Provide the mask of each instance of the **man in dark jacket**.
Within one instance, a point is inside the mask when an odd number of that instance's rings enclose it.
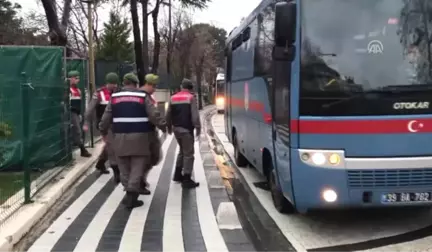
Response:
[[[194,188],[200,185],[192,179],[194,159],[194,128],[197,137],[199,137],[201,130],[201,126],[198,107],[195,97],[192,93],[193,85],[191,81],[185,78],[182,82],[182,90],[171,97],[166,116],[168,133],[174,132],[174,135],[179,145],[180,149],[177,158],[175,172],[173,180],[177,182],[181,182],[183,188]]]
[[[106,107],[110,101],[112,93],[116,90],[119,80],[119,76],[115,73],[111,72],[106,75],[105,80],[106,85],[96,90],[92,97],[92,99],[88,105],[84,118],[85,122],[83,127],[84,131],[88,131],[89,123],[88,123],[92,118],[94,112],[96,112],[97,125],[99,125],[101,119]],[[112,146],[112,133],[110,129],[107,136],[107,141],[96,165],[96,168],[103,174],[109,173],[105,166],[106,161],[109,160],[110,165],[113,170],[115,183],[120,183],[120,176],[119,169],[117,164],[116,159]]]

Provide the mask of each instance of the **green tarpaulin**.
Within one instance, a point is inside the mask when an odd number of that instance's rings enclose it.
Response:
[[[23,117],[27,115],[29,123],[29,162],[32,167],[43,168],[42,165],[54,166],[70,158],[71,151],[68,130],[69,125],[68,104],[68,88],[65,82],[65,67],[64,48],[58,47],[28,47],[0,46],[0,103],[0,170],[17,170],[21,169],[23,133]],[[27,98],[26,93],[22,92],[24,85],[28,86]],[[23,108],[23,104],[29,105]]]

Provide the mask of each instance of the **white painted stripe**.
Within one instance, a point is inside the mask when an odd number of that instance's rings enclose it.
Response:
[[[105,96],[105,92],[104,91],[100,91],[101,103],[102,104],[107,104],[108,102],[108,101]]]
[[[105,105],[106,105],[110,102],[106,101],[102,101],[98,104]]]
[[[112,97],[131,96],[146,97],[146,94],[144,93],[138,92],[122,91],[123,92],[119,92],[112,94]]]
[[[51,251],[57,242],[76,218],[95,196],[106,184],[110,180],[112,175],[105,175],[98,178],[84,193],[67,208],[35,242],[28,251],[29,252]]]
[[[126,252],[130,252],[141,251],[142,236],[143,234],[146,221],[149,210],[160,175],[165,162],[165,157],[163,161],[161,162],[151,170],[148,176],[148,182],[150,185],[151,194],[147,196],[140,196],[139,199],[144,201],[144,206],[133,209],[131,213],[126,226],[125,227],[118,251]],[[173,140],[173,135],[169,135],[166,139],[162,145],[163,156],[166,157],[168,148]]]
[[[123,187],[120,183],[111,194],[102,206],[94,217],[85,231],[82,235],[77,245],[74,250],[74,252],[91,251],[96,251],[97,247],[108,224],[118,206],[126,193],[123,191]]]
[[[116,117],[118,118],[113,118],[113,122],[124,122],[128,123],[139,122],[148,122],[149,120],[148,118],[144,117],[135,118],[131,117],[133,118],[123,117]]]
[[[163,251],[181,252],[185,251],[184,246],[182,231],[182,220],[181,216],[182,200],[182,189],[181,184],[175,183],[171,180],[166,206],[164,218],[163,233]],[[179,147],[178,144],[175,153],[170,153],[173,155],[179,152]],[[173,164],[172,175],[174,174],[175,161]]]
[[[81,97],[74,97],[76,96],[72,97],[71,95],[70,100],[81,100]]]
[[[202,160],[199,150],[199,142],[195,140],[195,145],[194,147],[196,151],[195,157],[194,168],[194,172],[195,178],[200,184],[200,186],[196,188],[196,197],[198,214],[199,222],[201,229],[202,235],[208,252],[209,251],[216,251],[220,252],[228,250],[219,228],[216,219],[212,206],[210,195],[208,188]]]

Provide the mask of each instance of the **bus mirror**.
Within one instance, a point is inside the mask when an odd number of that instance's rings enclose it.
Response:
[[[284,46],[293,44],[295,40],[296,22],[296,14],[297,12],[296,7],[296,3],[292,2],[289,3],[285,2],[278,2],[275,6],[275,26],[274,33],[276,46]]]

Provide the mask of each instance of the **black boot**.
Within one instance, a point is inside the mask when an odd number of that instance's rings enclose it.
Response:
[[[99,170],[100,173],[103,174],[109,174],[109,172],[106,167],[105,164],[106,160],[100,159],[99,159],[96,165],[96,169]]]
[[[150,190],[147,189],[146,186],[147,188],[146,182],[145,184],[142,180],[140,187],[140,189],[139,194],[142,195],[149,195],[151,194]]]
[[[174,183],[175,182],[179,182],[180,184],[183,180],[182,169],[182,167],[176,167],[175,170],[173,178]]]
[[[139,194],[135,192],[127,192],[126,197],[125,203],[125,207],[130,210],[137,207],[143,206],[143,201],[139,200],[138,199]]]
[[[190,189],[195,188],[199,186],[199,183],[198,183],[193,180],[192,179],[190,174],[184,174],[183,176],[182,187],[186,189]]]
[[[113,179],[116,184],[120,183],[120,173],[119,169],[117,165],[111,165],[111,167],[113,171]]]
[[[86,149],[82,143],[79,147],[80,148],[81,156],[84,157],[90,157],[92,156]]]

